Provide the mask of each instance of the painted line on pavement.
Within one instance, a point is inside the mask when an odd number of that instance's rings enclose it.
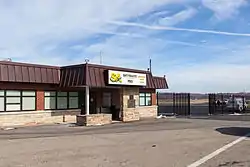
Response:
[[[211,159],[215,157],[221,153],[225,151],[231,147],[239,143],[244,140],[246,140],[249,136],[250,138],[250,133],[248,133],[248,134],[242,137],[241,137],[234,141],[220,148],[208,155],[193,163],[187,166],[188,167],[197,167],[201,165]]]

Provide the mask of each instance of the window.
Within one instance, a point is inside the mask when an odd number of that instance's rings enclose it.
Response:
[[[6,92],[6,96],[20,97],[21,93],[21,91],[11,90],[7,90]]]
[[[111,105],[111,93],[105,92],[103,94],[103,99],[102,103],[103,107],[110,107]]]
[[[29,91],[11,90],[0,90],[0,111],[29,111],[36,110],[36,92],[34,91]]]
[[[78,92],[64,92],[46,91],[45,94],[45,109],[64,109],[75,109],[79,108],[79,105]]]
[[[142,106],[151,106],[152,104],[151,100],[152,101],[151,93],[140,93],[139,96],[139,105]]]
[[[4,90],[0,90],[0,96],[3,97],[4,97]]]
[[[57,109],[67,109],[68,103],[67,98],[68,100],[67,92],[58,92],[57,95]]]
[[[36,92],[34,91],[22,91],[22,110],[27,110],[25,111],[30,110],[36,110]]]
[[[20,111],[21,109],[21,91],[11,90],[7,90],[6,93],[6,111]]]
[[[44,108],[47,109],[56,109],[56,92],[52,91],[50,92],[45,92],[44,97],[45,95],[44,100],[45,104],[43,105],[45,105]]]
[[[70,109],[74,109],[79,108],[78,96],[78,92],[69,92],[69,107]]]

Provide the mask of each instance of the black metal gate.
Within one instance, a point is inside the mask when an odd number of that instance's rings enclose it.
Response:
[[[166,94],[157,94],[158,114],[161,115],[173,115],[186,116],[190,115],[190,93],[170,93]]]
[[[236,94],[238,95],[232,94],[209,94],[209,113],[210,115],[223,114],[242,113],[248,112],[249,110],[246,100],[249,99],[246,95],[242,95]]]
[[[250,94],[246,93],[240,94],[241,93],[236,94],[224,93],[214,94],[216,93],[200,96],[188,93],[157,93],[158,115],[177,115],[182,116],[197,115],[216,115],[225,114],[246,113],[250,113]]]
[[[222,99],[224,98],[223,95],[215,94],[209,94],[209,113],[210,115],[219,114],[223,114],[224,112],[224,107],[225,107],[223,103],[224,100]]]
[[[174,93],[173,96],[173,112],[177,115],[187,116],[190,115],[190,93]]]

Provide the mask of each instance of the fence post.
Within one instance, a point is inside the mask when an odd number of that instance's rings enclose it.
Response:
[[[224,101],[223,92],[221,95],[221,103],[222,115],[224,114]]]
[[[243,113],[245,113],[245,107],[246,109],[245,104],[245,98],[243,94],[242,99],[243,107],[242,105],[243,109]]]
[[[188,93],[185,93],[185,101],[184,105],[185,111],[185,115],[188,115],[188,107],[187,109],[188,105]]]
[[[183,108],[182,109],[186,117],[187,114],[186,111],[186,93],[184,93],[183,96]]]
[[[211,101],[211,94],[208,94],[209,104],[209,115],[211,115],[211,108],[212,110],[211,106],[212,108]]]
[[[208,113],[210,116],[211,112],[211,101],[210,94],[208,94],[209,105],[208,103],[209,107],[209,113]]]
[[[179,100],[178,102],[178,93],[176,93],[175,96],[175,112],[177,116],[178,114],[178,109],[179,105],[178,107]]]
[[[211,96],[212,104],[212,109],[211,113],[212,115],[215,114],[216,108],[216,94],[211,94],[212,98]]]
[[[188,102],[188,114],[190,117],[191,114],[191,110],[190,112],[191,108],[190,100],[191,96],[190,98],[190,93],[188,93],[188,100],[187,98]]]
[[[183,109],[185,113],[185,116],[187,116],[186,106],[187,107],[186,105],[187,93],[184,93],[183,98]]]
[[[183,95],[185,94],[181,93],[180,97],[181,95],[180,102],[180,106],[181,104],[180,109],[181,114],[182,116],[184,112],[183,109],[183,98],[184,100]]]
[[[172,94],[173,102],[173,113],[176,114],[175,108],[176,104],[175,93]]]
[[[176,112],[178,116],[179,114],[179,106],[180,108],[179,104],[180,100],[179,97],[180,99],[179,94],[178,92],[176,95],[176,103],[177,101],[176,106]]]
[[[232,97],[233,103],[233,113],[235,113],[235,97],[233,93]]]
[[[180,113],[182,116],[184,111],[183,110],[183,93],[181,93],[180,96]]]

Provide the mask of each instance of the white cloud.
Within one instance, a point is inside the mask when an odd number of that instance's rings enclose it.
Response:
[[[183,10],[171,16],[166,17],[159,19],[159,25],[168,26],[173,26],[177,24],[185,21],[193,17],[197,12],[197,10],[193,8],[190,8]]]
[[[151,16],[157,17],[155,16],[159,17],[160,16],[161,17],[170,13],[170,11],[161,11],[153,13],[154,14]]]
[[[152,1],[138,0],[135,1],[131,0],[109,0],[105,1],[101,0],[76,0],[72,1],[62,0],[42,0],[44,1],[36,0],[32,1],[26,0],[21,1],[0,1],[0,25],[1,29],[0,34],[0,47],[4,50],[4,54],[0,55],[1,59],[7,56],[19,60],[27,60],[34,61],[38,63],[48,62],[57,64],[62,62],[62,60],[58,62],[47,61],[47,58],[54,57],[64,59],[68,62],[68,59],[52,52],[46,51],[45,47],[56,46],[65,41],[73,41],[79,39],[85,39],[99,32],[105,34],[122,35],[129,36],[129,34],[113,33],[117,26],[108,25],[104,20],[119,20],[128,19],[135,16],[149,12],[159,6],[170,3],[176,3],[176,0],[156,0]]]
[[[250,34],[233,33],[220,31],[178,28],[163,26],[151,26],[142,24],[122,22],[112,22],[112,20],[128,20],[131,18],[151,12],[159,6],[172,3],[188,2],[190,0],[154,0],[150,1],[140,0],[80,0],[69,1],[63,0],[38,0],[34,1],[24,0],[22,1],[0,1],[0,58],[10,57],[14,60],[59,65],[82,63],[86,57],[91,57],[91,62],[99,63],[99,52],[103,50],[103,61],[105,64],[144,69],[148,68],[148,57],[152,56],[154,65],[158,67],[152,71],[157,75],[167,75],[172,89],[178,91],[185,90],[194,91],[214,89],[231,90],[240,89],[249,83],[250,78],[242,76],[244,72],[250,70],[247,66],[225,65],[211,63],[185,67],[171,70],[171,63],[177,59],[168,59],[166,52],[166,62],[170,63],[165,66],[159,64],[164,62],[161,51],[173,45],[181,45],[189,47],[207,47],[193,43],[175,40],[157,39],[152,36],[152,30],[157,30],[193,32],[225,35],[250,37]],[[197,12],[192,7],[161,21],[163,25],[173,25],[191,18]],[[87,41],[97,34],[106,34],[112,36],[86,46],[80,41]],[[125,32],[119,31],[115,31],[119,28],[128,28],[123,26],[130,26]],[[159,16],[169,14],[165,11],[154,14]],[[231,74],[236,75],[236,80],[229,78]],[[224,85],[228,77],[230,82],[229,84]],[[221,71],[222,77],[215,72]],[[78,53],[72,56],[70,51]],[[232,57],[231,62],[236,62]],[[237,86],[237,80],[241,82]],[[169,71],[166,72],[167,65]],[[215,83],[213,78],[217,78]],[[79,40],[80,42],[74,42]],[[233,70],[234,66],[236,70]]]
[[[213,11],[216,18],[220,20],[228,19],[237,14],[238,14],[238,12],[239,8],[247,4],[247,0],[202,0],[203,5],[207,8]]]
[[[87,47],[83,49],[83,54],[88,55],[92,57],[91,62],[98,63],[100,62],[100,51],[102,51],[103,63],[110,65],[113,65],[134,68],[147,69],[148,65],[149,56],[152,56],[151,57],[155,55],[163,49],[167,44],[164,40],[151,38],[150,40],[147,40],[147,38],[125,38],[122,36],[115,36],[103,41],[105,42],[96,43]]]
[[[214,47],[206,45],[204,47],[208,51],[208,55],[200,55],[201,57],[210,55],[210,53],[214,53],[213,58],[201,63],[188,64],[188,60],[194,56],[192,51],[188,56],[188,48],[184,54],[182,49],[178,49],[187,57],[179,57],[171,52],[166,51],[169,46],[172,49],[173,44],[195,47],[203,47],[202,45],[197,45],[185,42],[151,38],[149,40],[145,40],[145,38],[141,38],[131,39],[120,36],[117,36],[110,38],[104,42],[97,43],[83,49],[86,55],[95,55],[91,62],[100,63],[99,51],[103,50],[103,63],[110,65],[116,65],[126,67],[144,69],[148,68],[148,62],[149,56],[152,56],[153,62],[153,73],[158,76],[166,75],[171,89],[167,91],[186,92],[230,92],[228,91],[236,92],[246,90],[250,91],[249,84],[250,86],[250,77],[247,73],[250,69],[249,65],[250,63],[250,58],[249,54],[250,49],[246,42],[236,41],[229,43],[225,43],[221,46],[216,46]],[[160,49],[165,49],[166,56],[164,58]],[[212,52],[211,50],[215,50],[217,52]],[[233,49],[236,52],[232,52]],[[160,53],[156,52],[160,51]]]

